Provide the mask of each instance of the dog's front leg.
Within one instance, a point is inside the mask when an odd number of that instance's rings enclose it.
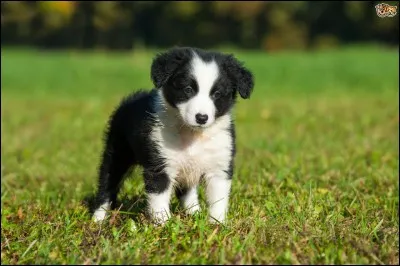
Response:
[[[209,218],[211,223],[219,222],[223,223],[225,221],[228,210],[230,190],[231,188],[231,178],[223,171],[219,173],[208,174],[206,178],[206,193],[207,201],[209,208],[209,213],[210,217]]]
[[[164,172],[159,173],[155,173],[151,171],[144,171],[145,188],[148,200],[148,214],[153,221],[157,224],[162,225],[171,217],[170,209],[169,205],[171,197],[172,191],[172,184],[168,175]]]

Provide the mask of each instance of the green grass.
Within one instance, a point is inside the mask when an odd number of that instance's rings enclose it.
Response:
[[[143,182],[138,169],[126,183],[119,197],[123,205],[120,212],[114,211],[110,220],[102,225],[93,224],[84,201],[96,191],[97,168],[102,147],[102,133],[108,116],[122,96],[138,88],[151,88],[149,69],[153,55],[151,51],[129,54],[73,53],[45,53],[7,49],[2,51],[1,146],[2,171],[1,188],[1,264],[109,264],[113,263],[184,264],[298,264],[399,264],[399,192],[398,169],[399,103],[398,52],[371,47],[309,53],[293,53],[267,54],[252,52],[238,52],[237,56],[255,73],[256,88],[251,100],[239,100],[236,110],[238,154],[230,204],[229,220],[225,226],[207,224],[206,210],[196,217],[185,217],[175,198],[172,204],[174,216],[164,227],[154,227],[144,217]],[[204,190],[200,192],[204,211]]]

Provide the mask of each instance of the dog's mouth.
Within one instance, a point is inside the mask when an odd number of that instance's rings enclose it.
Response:
[[[202,131],[208,127],[209,126],[201,125],[192,125],[185,122],[184,122],[182,126],[183,127],[192,131],[198,132]]]

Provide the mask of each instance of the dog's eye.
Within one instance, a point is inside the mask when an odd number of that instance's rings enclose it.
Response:
[[[215,99],[219,99],[221,96],[221,92],[217,91],[213,94],[213,98]]]
[[[184,88],[184,92],[187,94],[192,94],[193,92],[193,88],[189,86],[188,86]]]

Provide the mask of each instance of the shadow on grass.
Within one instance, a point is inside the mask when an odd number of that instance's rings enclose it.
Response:
[[[141,194],[139,195],[134,195],[128,198],[128,195],[124,195],[120,200],[117,200],[115,207],[111,210],[112,212],[117,211],[125,217],[133,219],[136,222],[143,222],[143,219],[146,212],[147,202],[145,194]],[[96,195],[92,193],[84,197],[82,203],[89,211],[90,217],[92,216],[95,210],[98,206],[96,204]],[[179,205],[177,201],[172,201],[171,206],[171,211],[174,212],[178,211]]]

